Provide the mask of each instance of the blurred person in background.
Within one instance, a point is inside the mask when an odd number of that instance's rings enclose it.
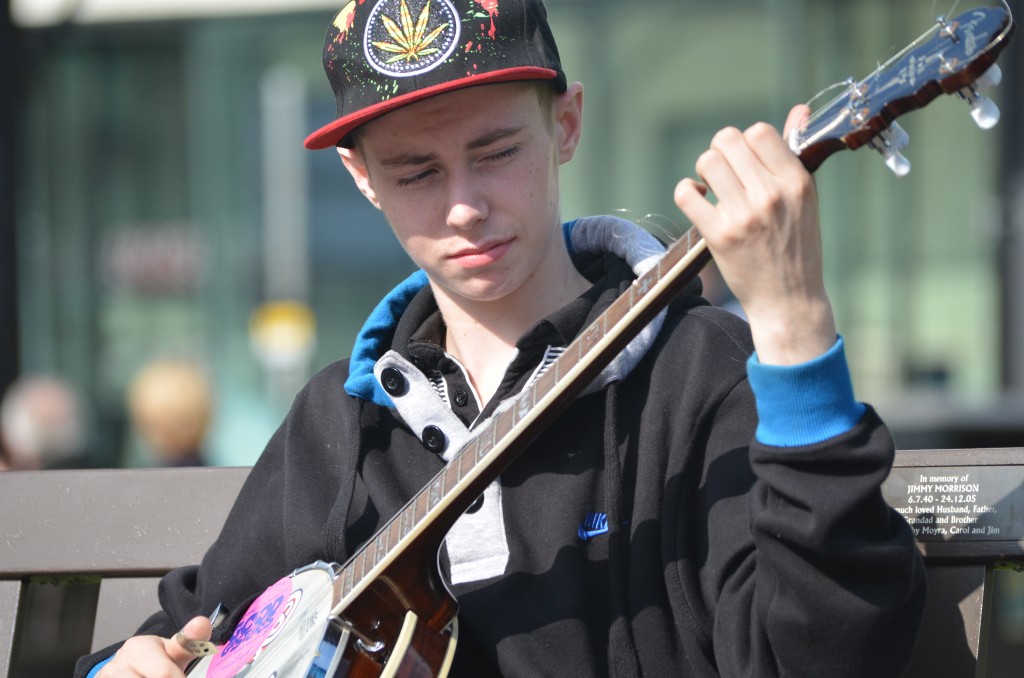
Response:
[[[182,359],[159,359],[151,362],[139,370],[128,386],[127,404],[133,428],[147,447],[158,465],[171,467],[204,465],[203,447],[212,417],[212,400],[210,384],[205,371],[193,362]]]
[[[73,387],[58,377],[47,375],[30,375],[17,380],[6,391],[0,404],[0,441],[3,452],[0,456],[0,470],[38,470],[81,465],[87,443],[87,427],[83,403]]]

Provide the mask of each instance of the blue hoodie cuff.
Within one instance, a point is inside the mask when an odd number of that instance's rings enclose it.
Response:
[[[755,438],[762,444],[779,447],[792,447],[816,444],[851,430],[863,416],[867,407],[855,400],[852,382],[846,360],[843,338],[839,336],[833,346],[824,354],[808,362],[791,366],[764,365],[759,362],[755,353],[748,359],[747,366],[749,382],[754,393],[759,420]]]
[[[94,678],[105,665],[112,661],[113,655],[103,660],[95,665],[89,672],[85,678]]]

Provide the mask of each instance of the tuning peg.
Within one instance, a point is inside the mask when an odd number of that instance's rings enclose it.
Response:
[[[974,86],[976,90],[983,90],[998,86],[1002,80],[1002,73],[1001,69],[997,63],[994,63],[975,81]]]
[[[957,95],[971,107],[971,116],[980,129],[992,129],[1000,120],[1000,111],[997,105],[989,98],[979,93],[973,84],[958,91]]]
[[[910,171],[911,165],[908,159],[899,151],[909,143],[909,135],[896,124],[897,130],[888,129],[881,132],[869,141],[868,145],[881,154],[887,167],[898,177],[906,176]]]
[[[901,151],[909,145],[910,140],[910,136],[899,123],[895,121],[891,123],[889,130],[890,134],[890,142],[897,151]]]
[[[971,115],[979,128],[987,130],[992,128],[999,122],[1001,113],[999,108],[992,100],[985,96],[978,94],[975,101],[971,105]]]
[[[997,64],[993,64],[973,83],[958,90],[957,95],[971,107],[971,116],[980,129],[991,129],[999,122],[1001,113],[997,105],[989,98],[980,94],[980,90],[997,86],[1002,80],[1002,72]]]
[[[957,32],[960,27],[959,21],[954,20],[951,22],[947,20],[947,17],[940,15],[936,20],[939,30],[939,35],[950,40],[955,43],[958,43],[960,39]]]

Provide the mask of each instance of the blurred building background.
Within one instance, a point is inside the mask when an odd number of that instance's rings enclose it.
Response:
[[[53,373],[70,380],[91,400],[94,462],[103,466],[147,463],[125,419],[125,390],[133,374],[151,360],[169,357],[195,361],[209,370],[216,405],[206,450],[211,464],[251,464],[307,375],[349,351],[356,331],[371,306],[411,269],[383,220],[355,190],[334,153],[303,150],[303,136],[334,115],[334,103],[320,64],[320,41],[338,0],[240,2],[236,0],[9,0],[12,18],[5,107],[15,119],[13,180],[4,237],[15,241],[2,266],[14,283],[16,313],[3,316],[5,356],[18,355],[14,373]],[[1019,284],[1024,193],[1021,48],[1012,44],[1001,62],[1008,78],[992,96],[1004,110],[1003,123],[988,133],[973,126],[966,107],[949,96],[902,120],[911,136],[911,175],[897,181],[868,149],[834,157],[819,172],[829,289],[848,345],[858,393],[883,411],[903,447],[1014,444],[1023,430],[1024,305]],[[549,8],[568,74],[587,85],[587,126],[579,159],[565,168],[565,217],[618,210],[649,222],[658,235],[681,230],[683,219],[672,203],[672,189],[721,125],[783,120],[788,107],[847,77],[861,78],[931,25],[935,0],[841,3],[800,0],[668,1],[550,0]]]
[[[73,383],[90,404],[89,466],[157,464],[129,422],[125,397],[134,374],[155,359],[184,359],[205,368],[213,394],[204,463],[251,465],[307,376],[348,352],[362,320],[379,298],[412,270],[384,221],[357,192],[333,152],[303,150],[303,137],[334,116],[334,102],[320,66],[320,41],[341,0],[8,0],[0,27],[0,391],[21,374],[56,374]],[[976,128],[962,103],[947,97],[901,120],[911,136],[911,175],[896,180],[871,150],[839,154],[819,171],[828,286],[847,345],[857,391],[889,420],[900,447],[1024,446],[1024,45],[1020,36],[1001,59],[1006,78],[994,95],[1004,119],[992,132]],[[766,120],[781,124],[790,106],[847,77],[861,78],[930,26],[937,13],[958,11],[931,0],[832,2],[818,0],[547,0],[567,74],[586,85],[586,131],[578,158],[564,169],[564,217],[620,210],[646,221],[658,235],[683,229],[671,192],[719,127]],[[1024,604],[1004,607],[1018,644],[1024,641]]]

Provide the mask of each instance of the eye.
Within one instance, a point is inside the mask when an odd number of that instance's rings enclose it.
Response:
[[[396,180],[396,185],[399,187],[406,187],[411,186],[425,179],[433,173],[434,173],[434,169],[427,169],[410,176],[398,178]]]
[[[512,146],[496,153],[489,155],[484,158],[484,161],[491,162],[499,161],[513,156],[519,152],[519,146]]]

